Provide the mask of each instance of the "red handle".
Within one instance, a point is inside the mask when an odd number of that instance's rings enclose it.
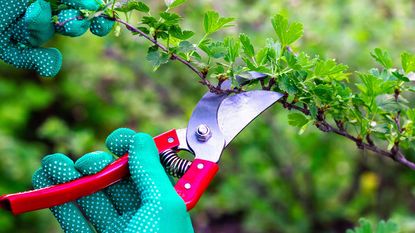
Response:
[[[0,197],[0,208],[10,210],[14,215],[23,213],[52,207],[76,200],[82,197],[90,195],[119,181],[129,175],[128,162],[128,154],[127,154],[108,166],[100,172],[94,175],[86,176],[68,183],[53,186],[41,189],[21,193],[6,195]],[[153,138],[160,153],[169,149],[177,147],[180,143],[177,135],[176,130],[172,130]]]
[[[215,163],[205,160],[195,159],[189,169],[181,179],[177,183],[175,186],[176,191],[182,198],[186,204],[187,210],[191,210],[195,206],[206,189],[218,171],[220,167]]]

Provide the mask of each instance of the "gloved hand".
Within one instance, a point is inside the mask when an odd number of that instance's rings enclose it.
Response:
[[[61,0],[61,4],[65,4],[71,8],[57,12],[59,21],[56,25],[56,31],[52,18],[52,11],[50,3],[44,0],[0,0],[0,59],[19,68],[32,69],[38,72],[41,76],[52,77],[58,73],[62,64],[62,55],[57,49],[40,47],[54,35],[55,31],[67,36],[79,36],[83,34],[91,27],[91,32],[99,36],[104,36],[110,32],[114,24],[111,20],[101,17],[97,17],[90,20],[86,19],[81,19],[81,9],[95,11],[102,7],[102,0]]]
[[[135,132],[129,129],[118,129],[109,136],[106,143],[111,152],[118,156],[129,153],[129,167],[131,174],[130,178],[115,184],[102,191],[78,200],[74,203],[68,203],[50,209],[65,232],[80,232],[84,233],[103,232],[107,233],[111,232],[158,233],[193,233],[190,217],[183,201],[178,195],[160,163],[158,151],[153,140],[149,135]],[[55,154],[47,156],[42,160],[42,167],[33,175],[33,184],[36,189],[42,188],[52,185],[68,182],[86,175],[96,174],[114,160],[113,156],[104,152],[94,152],[85,155],[74,164],[72,160],[62,154]]]

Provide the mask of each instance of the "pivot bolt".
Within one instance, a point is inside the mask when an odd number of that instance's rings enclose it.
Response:
[[[207,125],[203,124],[202,124],[200,125],[199,125],[196,131],[196,136],[198,140],[198,141],[202,142],[206,142],[207,141],[211,138],[212,134],[211,130],[210,129]]]

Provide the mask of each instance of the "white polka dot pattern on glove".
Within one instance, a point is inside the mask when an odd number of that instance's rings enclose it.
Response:
[[[193,231],[189,215],[186,210],[185,204],[175,191],[169,179],[160,163],[157,149],[152,138],[148,135],[135,132],[129,129],[118,129],[108,137],[106,144],[113,153],[120,156],[128,152],[131,177],[90,196],[82,198],[73,203],[68,203],[50,209],[55,216],[65,232],[74,232],[91,233],[95,231],[100,232],[169,233],[192,233]],[[86,175],[95,174],[114,161],[115,157],[105,152],[93,152],[83,156],[74,164],[72,160],[62,154],[55,154],[47,156],[42,160],[42,168],[36,172],[33,178],[33,183],[36,188],[46,187],[55,184],[64,183]],[[92,224],[94,229],[89,228],[88,223]]]

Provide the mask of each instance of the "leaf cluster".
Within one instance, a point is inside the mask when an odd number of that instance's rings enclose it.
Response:
[[[205,32],[198,40],[194,40],[195,32],[183,28],[181,15],[170,11],[183,4],[186,0],[166,0],[165,8],[156,14],[152,13],[150,7],[143,2],[134,0],[119,2],[113,0],[112,4],[107,4],[102,11],[120,18],[123,13],[128,23],[133,13],[138,15],[131,24],[137,26],[131,31],[150,40],[152,44],[148,49],[147,59],[155,70],[172,60],[179,60],[193,69],[202,80],[201,83],[208,86],[212,91],[221,92],[212,83],[216,81],[218,88],[224,80],[231,80],[236,91],[255,89],[271,90],[285,94],[282,102],[285,108],[300,110],[289,115],[288,123],[300,128],[300,134],[313,125],[325,132],[334,131],[355,141],[359,147],[369,146],[376,152],[375,144],[379,143],[386,148],[384,152],[395,156],[400,148],[415,148],[414,135],[415,110],[411,107],[408,99],[415,90],[411,82],[415,71],[415,55],[407,52],[402,53],[400,68],[396,68],[388,52],[377,48],[370,54],[380,66],[365,72],[350,73],[348,66],[337,62],[333,59],[326,59],[296,51],[295,43],[303,36],[303,25],[298,22],[290,22],[283,14],[277,14],[270,20],[276,36],[265,39],[262,46],[255,45],[247,34],[241,34],[237,36],[224,36],[223,40],[214,39],[213,34],[232,26],[233,18],[221,16],[217,11],[206,11],[201,24]]]
[[[359,220],[359,222],[360,226],[357,227],[352,230],[347,230],[346,233],[395,233],[399,232],[399,229],[397,224],[389,220],[390,221],[380,221],[377,225],[376,229],[377,230],[373,229],[371,222],[366,219],[363,218]]]

